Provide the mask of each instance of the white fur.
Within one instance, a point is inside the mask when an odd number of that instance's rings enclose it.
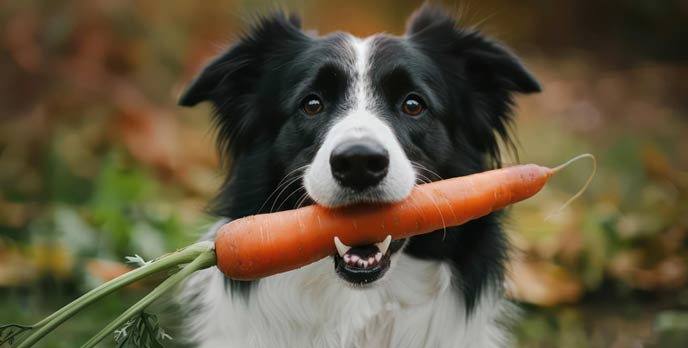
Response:
[[[304,185],[310,197],[320,205],[329,206],[337,206],[360,202],[389,202],[401,200],[408,196],[415,182],[415,174],[410,162],[406,156],[391,128],[370,110],[371,103],[370,82],[367,78],[370,39],[363,40],[352,37],[351,42],[356,54],[356,83],[352,94],[355,99],[353,108],[343,117],[335,121],[328,132],[315,157],[304,176]],[[389,165],[388,172],[384,179],[374,188],[362,193],[357,193],[339,185],[332,175],[329,161],[331,153],[338,144],[357,139],[370,139],[382,145],[389,152]]]
[[[451,271],[446,263],[414,259],[401,252],[393,261],[397,266],[389,270],[388,276],[371,287],[355,288],[346,285],[334,273],[332,260],[327,258],[302,268],[260,280],[251,291],[247,300],[239,296],[233,296],[225,286],[224,276],[215,268],[197,272],[186,284],[181,300],[184,306],[190,309],[186,317],[189,339],[202,348],[262,347],[266,348],[287,347],[349,348],[380,347],[497,348],[506,346],[507,338],[500,322],[508,313],[509,303],[501,297],[501,290],[492,288],[485,291],[471,315],[467,316],[462,296],[452,283]]]

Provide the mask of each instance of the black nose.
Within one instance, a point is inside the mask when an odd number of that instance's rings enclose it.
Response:
[[[355,190],[363,190],[377,184],[384,178],[388,170],[389,160],[388,151],[375,141],[364,141],[346,142],[339,145],[332,151],[330,158],[330,165],[334,178],[343,186],[351,188]]]

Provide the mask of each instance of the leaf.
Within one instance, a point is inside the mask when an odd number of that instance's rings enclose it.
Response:
[[[666,311],[660,313],[657,317],[655,324],[655,329],[659,338],[659,347],[673,348],[684,347],[688,344],[688,312],[684,311]]]
[[[33,260],[37,268],[39,273],[49,274],[51,276],[57,279],[67,279],[73,275],[76,262],[74,255],[73,256],[63,244],[36,243],[29,249]]]
[[[21,252],[19,248],[13,246],[12,244],[6,245],[0,239],[0,286],[16,286],[30,284],[38,279],[39,273],[38,268],[35,261],[31,259],[30,255]]]
[[[138,267],[142,267],[147,265],[152,261],[145,261],[142,257],[137,254],[133,255],[135,256],[126,256],[125,258],[127,263],[129,263],[137,266]]]
[[[573,276],[562,267],[553,263],[542,261],[513,260],[509,266],[509,272],[507,284],[508,294],[511,298],[525,302],[543,306],[550,306],[562,303],[569,303],[576,302],[582,295],[583,287],[580,281]]]
[[[149,103],[141,94],[131,88],[119,88],[117,95],[120,112],[117,119],[117,125],[121,139],[130,153],[139,161],[155,168],[164,174],[172,174],[179,166],[180,145],[178,141],[179,125],[171,113],[158,109]]]
[[[23,334],[33,329],[33,326],[26,326],[13,324],[6,325],[0,326],[0,348],[6,343],[11,346],[15,341],[17,339]]]
[[[138,317],[134,318],[129,321],[114,333],[114,338],[118,348],[165,348],[161,341],[173,339],[172,337],[163,330],[160,326],[156,315],[146,313],[142,312]]]
[[[85,259],[87,273],[95,278],[100,284],[116,278],[132,270],[133,269],[121,263],[117,262],[99,259]],[[134,283],[129,287],[136,287],[138,283]]]

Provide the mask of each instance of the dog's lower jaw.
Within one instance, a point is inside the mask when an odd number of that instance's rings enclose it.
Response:
[[[187,284],[181,300],[189,311],[185,316],[190,338],[201,348],[256,347],[470,347],[492,348],[504,347],[507,337],[497,320],[504,317],[509,305],[501,296],[501,290],[495,287],[484,291],[477,306],[467,315],[460,291],[453,285],[451,270],[447,264],[436,261],[422,261],[401,253],[395,261],[396,265],[385,278],[365,288],[353,288],[344,284],[332,271],[332,260],[325,259],[297,270],[262,279],[252,288],[247,298],[232,295],[225,286],[224,276],[215,269],[204,270],[195,275]]]

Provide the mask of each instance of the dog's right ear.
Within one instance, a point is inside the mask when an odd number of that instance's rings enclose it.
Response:
[[[212,101],[217,109],[228,99],[241,99],[241,96],[251,92],[253,86],[257,83],[260,76],[260,66],[269,58],[272,52],[286,42],[293,40],[303,40],[307,37],[300,31],[300,19],[295,15],[288,16],[281,12],[277,12],[267,16],[259,17],[251,29],[242,35],[239,41],[206,65],[201,72],[191,83],[178,100],[178,105],[190,107],[204,101]]]
[[[510,92],[527,93],[541,92],[541,88],[536,78],[530,73],[516,56],[505,47],[498,43],[485,37],[476,30],[471,29],[467,30],[458,28],[456,19],[449,15],[442,7],[426,3],[413,14],[407,24],[407,35],[411,41],[415,41],[418,47],[423,47],[437,59],[443,54],[454,58],[440,65],[453,67],[455,72],[460,71],[464,73],[469,80],[484,87]]]

